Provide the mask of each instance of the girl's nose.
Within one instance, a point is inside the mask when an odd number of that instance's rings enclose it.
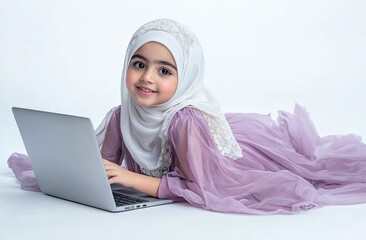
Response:
[[[141,81],[145,83],[149,83],[150,84],[154,82],[153,79],[153,74],[152,70],[148,69],[146,69],[146,70],[141,77]]]

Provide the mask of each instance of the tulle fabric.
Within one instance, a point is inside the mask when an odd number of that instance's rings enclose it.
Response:
[[[355,135],[319,137],[305,109],[297,105],[294,114],[279,111],[279,118],[277,122],[273,121],[269,115],[249,114],[226,114],[227,119],[232,128],[235,137],[243,150],[244,158],[238,161],[223,157],[217,152],[204,120],[198,110],[186,109],[177,114],[170,127],[170,136],[175,150],[177,166],[176,170],[166,175],[163,179],[159,193],[160,197],[172,197],[177,196],[182,197],[195,206],[216,211],[258,214],[281,213],[290,213],[330,204],[352,204],[366,202],[366,146],[361,142],[360,138]]]
[[[13,171],[17,179],[20,181],[21,187],[23,190],[36,191],[40,191],[40,189],[36,179],[35,176],[34,172],[32,168],[31,163],[27,155],[22,154],[18,153],[14,153],[9,157],[8,161],[8,165]]]
[[[319,137],[314,126],[305,109],[300,106],[296,105],[294,113],[280,112],[276,122],[268,115],[236,113],[226,115],[235,137],[243,150],[243,159],[235,160],[222,156],[219,152],[207,125],[207,122],[199,110],[190,108],[183,109],[176,114],[171,122],[169,129],[169,136],[173,149],[173,163],[169,173],[162,178],[158,193],[159,198],[170,198],[187,201],[194,206],[214,211],[253,214],[263,214],[292,213],[332,204],[353,204],[366,202],[366,146],[357,135]],[[101,151],[104,158],[118,163],[135,172],[141,172],[139,167],[128,152],[124,144],[119,125],[120,108],[116,108],[106,116],[110,120],[105,132],[105,137]],[[24,187],[21,175],[30,170],[29,162],[26,156],[17,154],[10,157],[9,165],[21,181],[23,189],[36,190],[36,180],[31,184],[34,188]]]

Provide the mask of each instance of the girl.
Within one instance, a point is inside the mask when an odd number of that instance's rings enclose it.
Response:
[[[331,204],[352,204],[366,202],[366,145],[355,135],[319,137],[305,109],[296,104],[294,114],[280,112],[277,124],[268,115],[248,114],[222,114],[217,105],[204,88],[203,83],[204,62],[202,51],[197,39],[187,28],[172,20],[162,19],[144,24],[133,36],[127,49],[122,76],[122,97],[121,106],[112,109],[97,130],[97,138],[100,144],[106,172],[110,182],[121,184],[160,198],[171,198],[177,200],[184,200],[195,206],[215,211],[257,214],[291,213]],[[33,188],[26,186],[26,179],[21,172],[31,168],[20,164],[28,163],[26,157],[15,154],[9,160],[9,165],[23,182],[23,188]]]

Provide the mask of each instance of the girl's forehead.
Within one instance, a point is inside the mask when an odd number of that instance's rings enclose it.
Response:
[[[162,50],[167,51],[171,54],[172,54],[168,46],[164,45],[165,44],[157,41],[151,41],[144,43],[141,47],[136,50],[136,52],[137,52],[148,49],[152,50],[156,49],[157,50]]]
[[[178,74],[182,72],[183,70],[184,57],[183,52],[182,46],[181,46],[179,41],[171,34],[167,32],[155,30],[151,30],[144,33],[140,35],[132,41],[130,47],[129,46],[130,55],[129,57],[131,58],[139,48],[149,42],[157,42],[165,46],[169,51],[173,57],[178,71]]]
[[[175,59],[173,55],[168,48],[164,45],[160,43],[155,41],[151,41],[146,43],[139,48],[132,57],[136,56],[144,59],[147,60],[158,62],[165,62],[170,63],[167,65],[170,65],[174,67],[176,67]]]

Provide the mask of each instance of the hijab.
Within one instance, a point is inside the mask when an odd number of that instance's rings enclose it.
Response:
[[[196,37],[188,28],[173,20],[167,19],[159,19],[147,23],[140,27],[133,35],[126,51],[124,64],[121,81],[122,85],[121,102],[121,129],[124,142],[131,155],[140,167],[142,172],[148,175],[153,176],[160,177],[168,171],[172,158],[172,150],[167,136],[169,124],[175,113],[185,107],[189,106],[201,110],[210,121],[210,126],[220,126],[217,128],[209,127],[218,145],[228,145],[219,147],[219,149],[230,147],[221,153],[234,159],[238,159],[242,157],[241,150],[233,136],[230,128],[219,108],[217,103],[204,87],[204,61],[202,49]],[[132,56],[143,45],[149,42],[157,42],[165,46],[171,53],[175,60],[178,76],[178,83],[176,91],[173,97],[169,100],[161,104],[148,107],[143,107],[137,104],[129,93],[126,84],[126,76],[128,67]],[[223,138],[227,140],[229,135],[229,142],[222,142]]]

